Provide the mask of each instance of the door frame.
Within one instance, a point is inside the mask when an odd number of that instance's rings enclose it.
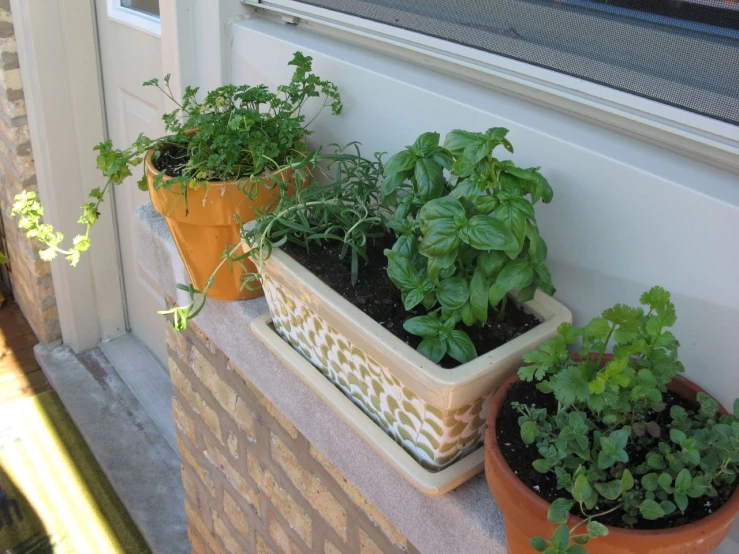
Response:
[[[103,183],[96,165],[95,154],[89,147],[107,138],[104,100],[94,0],[10,0],[22,75],[40,198],[45,206],[44,221],[65,233],[66,240],[71,240],[77,230],[81,204],[90,200],[87,196],[91,189]],[[227,82],[230,74],[230,30],[232,22],[250,17],[254,10],[237,0],[202,0],[160,0],[160,22],[157,29],[148,16],[140,16],[121,7],[117,0],[107,0],[108,15],[113,21],[161,36],[163,74],[171,74],[170,86],[176,96],[181,96],[187,85],[209,89]],[[58,310],[63,342],[79,352],[95,347],[100,342],[127,332],[125,290],[123,283],[113,196],[109,194],[100,207],[100,218],[92,234],[93,247],[83,255],[79,265],[73,269],[63,258],[51,262],[51,272]],[[214,59],[221,63],[204,63]]]

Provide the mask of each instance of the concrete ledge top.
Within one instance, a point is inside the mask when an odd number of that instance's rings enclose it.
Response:
[[[426,497],[412,487],[383,460],[288,369],[283,366],[251,332],[250,325],[255,318],[267,312],[266,300],[261,298],[250,301],[236,302],[208,301],[206,307],[196,320],[198,326],[292,423],[312,444],[316,446],[377,509],[423,554],[455,554],[460,552],[502,554],[506,552],[504,527],[502,515],[489,491],[482,473],[450,493],[436,498]],[[153,281],[162,285],[162,292],[183,303],[189,302],[176,288],[176,284],[188,282],[187,274],[163,219],[148,203],[135,211],[135,227],[137,262]]]

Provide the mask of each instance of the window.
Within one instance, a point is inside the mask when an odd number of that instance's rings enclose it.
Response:
[[[159,6],[159,0],[121,0],[121,6],[145,13],[151,15],[158,17],[160,15]]]
[[[294,0],[303,3],[342,12],[469,46],[584,79],[734,124],[739,124],[739,1],[735,0]]]

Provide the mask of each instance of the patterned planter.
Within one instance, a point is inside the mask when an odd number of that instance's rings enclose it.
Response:
[[[539,290],[534,299],[523,306],[541,320],[541,324],[502,346],[454,369],[444,369],[424,357],[324,284],[321,280],[277,248],[262,266],[263,286],[273,323],[279,334],[316,367],[426,469],[434,471],[443,469],[476,449],[482,442],[486,413],[492,394],[520,363],[521,356],[555,334],[558,324],[572,319],[571,311]]]

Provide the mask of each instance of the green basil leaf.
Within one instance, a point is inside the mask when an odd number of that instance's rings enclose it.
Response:
[[[438,336],[442,329],[442,324],[434,317],[430,315],[424,315],[411,318],[404,323],[403,328],[408,332],[412,334],[426,338],[429,338]]]
[[[510,248],[505,249],[510,258],[516,258],[523,248],[525,235],[527,226],[526,216],[520,211],[510,202],[505,202],[498,206],[495,212],[495,218],[504,223],[506,228],[515,239],[516,243]]]
[[[435,363],[438,363],[445,355],[447,351],[447,344],[445,340],[439,337],[434,337],[430,338],[426,338],[422,340],[417,349],[421,354]]]
[[[536,291],[538,288],[537,282],[533,282],[527,286],[520,289],[518,294],[516,298],[519,303],[523,303],[528,302],[534,299]]]
[[[481,142],[484,140],[484,136],[480,134],[462,130],[452,130],[445,136],[444,148],[450,152],[455,157],[461,156],[467,146],[474,142]]]
[[[417,158],[415,166],[415,178],[421,198],[425,200],[434,199],[439,197],[443,190],[444,181],[443,174],[443,168],[431,159],[427,158]]]
[[[461,277],[451,277],[441,281],[436,290],[437,298],[440,304],[445,308],[449,310],[455,310],[459,309],[466,303],[469,298],[469,289],[467,281]]]
[[[438,150],[440,139],[440,134],[435,132],[426,132],[419,136],[416,140],[413,145],[421,156],[430,157]]]
[[[399,172],[411,170],[415,167],[417,157],[408,150],[404,150],[392,156],[384,165],[384,170],[383,175],[387,177]]]
[[[450,335],[447,339],[447,351],[450,356],[461,363],[465,363],[476,358],[477,354],[476,350],[470,338],[464,331],[455,329],[450,332]]]
[[[488,182],[482,175],[475,173],[465,179],[458,181],[456,185],[451,191],[451,195],[456,198],[465,198],[473,202],[481,195],[485,192]]]
[[[431,159],[446,170],[450,170],[454,162],[454,160],[451,154],[443,148],[439,148],[431,157]]]
[[[432,281],[436,282],[441,272],[453,266],[457,255],[457,250],[455,249],[450,252],[442,256],[430,257],[428,258],[427,267],[427,272],[428,276]]]
[[[438,257],[447,255],[455,252],[459,246],[460,242],[460,234],[456,225],[453,221],[441,219],[436,221],[433,227],[424,235],[419,247],[419,252],[424,255],[430,257]]]
[[[485,215],[475,215],[468,220],[466,225],[459,229],[459,238],[464,242],[480,250],[509,250],[517,245],[516,241],[503,223],[492,217]]]
[[[412,173],[409,169],[405,171],[400,171],[389,175],[383,178],[380,189],[382,196],[387,196],[393,193],[409,178]]]
[[[469,291],[470,303],[472,312],[479,321],[486,322],[488,317],[488,309],[489,303],[488,298],[489,282],[485,277],[480,267],[477,267],[470,282]]]
[[[416,306],[421,303],[425,295],[421,290],[417,289],[411,289],[404,295],[403,301],[404,307],[406,311],[410,311]]]
[[[465,210],[462,204],[456,199],[450,196],[443,197],[431,200],[423,205],[418,214],[420,227],[422,234],[428,233],[439,220],[448,220],[453,222],[465,219]]]
[[[495,286],[498,291],[505,293],[514,289],[528,286],[534,280],[534,269],[528,260],[522,259],[510,260],[499,274],[495,282]]]
[[[484,133],[487,138],[497,142],[501,142],[505,138],[509,131],[508,129],[501,127],[493,127],[495,128],[490,128]]]
[[[494,210],[498,203],[495,197],[489,194],[484,194],[475,200],[475,209],[481,214],[488,215]]]
[[[419,275],[417,270],[409,259],[391,250],[385,250],[385,254],[388,259],[388,264],[387,273],[390,279],[402,290],[410,289],[416,287],[419,281]]]
[[[481,270],[484,276],[490,279],[496,279],[499,273],[503,268],[508,263],[509,259],[503,251],[489,251],[480,253],[478,259],[478,266]]]
[[[534,268],[538,277],[537,282],[539,288],[547,294],[551,296],[555,294],[556,290],[552,283],[551,275],[549,271],[548,267],[542,264],[534,265]]]

